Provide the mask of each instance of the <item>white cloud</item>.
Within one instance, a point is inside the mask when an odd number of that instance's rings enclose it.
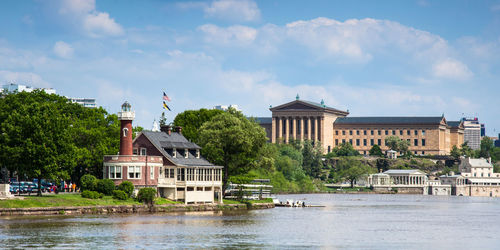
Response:
[[[115,19],[110,18],[108,13],[100,12],[96,12],[98,13],[93,13],[86,16],[83,22],[83,26],[88,35],[92,37],[111,36],[118,36],[123,34],[124,32],[122,27],[113,20]]]
[[[252,43],[256,39],[257,35],[257,30],[246,26],[237,25],[231,26],[227,28],[222,28],[212,24],[206,24],[199,27],[198,29],[204,33],[204,37],[206,42],[211,43],[222,45],[247,45]]]
[[[260,11],[257,5],[254,1],[250,0],[216,0],[209,5],[204,8],[205,15],[209,17],[214,17],[220,19],[225,19],[235,21],[255,21],[260,19]]]
[[[120,24],[119,24],[105,12],[100,12],[96,10],[95,0],[59,0],[56,4],[57,12],[58,14],[68,20],[70,24],[82,30],[85,35],[95,38],[107,36],[117,36],[122,35],[124,31]],[[48,4],[52,4],[50,1]]]
[[[459,61],[454,59],[449,58],[436,63],[435,63],[432,68],[434,76],[441,78],[456,80],[467,80],[473,76],[473,74],[466,65]]]
[[[30,72],[18,72],[12,71],[0,70],[0,82],[3,83],[15,83],[19,84],[26,85],[38,88],[47,88],[51,87],[51,84],[44,80],[40,75]]]
[[[68,44],[62,41],[57,41],[59,42],[56,42],[53,48],[54,53],[59,57],[61,58],[68,59],[72,57],[73,55],[74,49]]]

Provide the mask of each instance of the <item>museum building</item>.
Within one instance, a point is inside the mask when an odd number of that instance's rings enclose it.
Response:
[[[409,142],[409,149],[412,153],[422,155],[449,155],[453,145],[460,146],[464,141],[464,132],[463,121],[447,121],[444,116],[421,117],[417,116],[405,117],[349,117],[349,112],[336,109],[325,105],[323,100],[319,103],[301,100],[297,94],[296,100],[271,108],[272,119],[260,117],[256,119],[266,131],[267,135],[272,143],[287,143],[291,140],[308,140],[321,143],[325,153],[331,152],[333,148],[343,143],[350,143],[360,154],[367,155],[373,145],[379,145],[384,153],[389,149],[385,144],[385,137],[396,136]]]

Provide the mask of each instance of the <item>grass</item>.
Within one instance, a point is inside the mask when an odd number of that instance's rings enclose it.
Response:
[[[136,201],[132,199],[124,200],[118,200],[114,199],[110,196],[106,196],[101,199],[92,199],[82,198],[80,194],[61,194],[55,195],[45,195],[41,197],[34,196],[26,197],[22,200],[15,199],[9,200],[0,200],[0,208],[21,208],[44,207],[49,207],[72,206],[84,206],[107,205],[140,205],[141,203]]]
[[[226,204],[245,204],[241,202],[240,201],[227,199],[223,199],[223,203]]]
[[[250,200],[248,201],[252,204],[257,203],[273,203],[273,199],[271,198],[264,198],[266,199],[258,200]]]

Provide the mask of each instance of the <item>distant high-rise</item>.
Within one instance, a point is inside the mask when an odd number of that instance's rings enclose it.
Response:
[[[464,127],[464,142],[468,142],[467,143],[470,148],[475,150],[480,149],[481,135],[481,125],[479,122],[477,117],[473,118],[462,118],[463,123]]]
[[[486,136],[485,125],[483,122],[481,125],[480,123],[481,127],[481,137],[482,137]]]
[[[81,105],[84,107],[91,108],[95,108],[97,107],[96,103],[96,99],[90,98],[79,98],[65,97],[73,103],[76,103]]]
[[[39,89],[47,93],[48,94],[56,94],[56,90],[52,88],[34,88],[30,86],[23,85],[19,84],[12,83],[8,84],[4,84],[2,87],[3,91],[8,92],[31,92],[35,90],[35,89]]]
[[[213,110],[214,109],[226,111],[230,108],[232,108],[238,111],[242,111],[238,108],[238,105],[232,104],[228,106],[224,105],[220,105],[214,106]]]

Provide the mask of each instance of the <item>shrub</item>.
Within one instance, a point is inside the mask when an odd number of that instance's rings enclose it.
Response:
[[[140,189],[137,195],[137,200],[144,203],[153,204],[155,196],[156,196],[156,189],[152,188],[144,188]]]
[[[85,190],[96,191],[97,183],[97,178],[94,176],[89,174],[85,174],[87,175],[82,176],[80,181],[81,183],[81,187],[82,191]]]
[[[101,193],[99,193],[95,191],[84,190],[81,194],[81,195],[83,198],[96,199],[103,198],[104,195]]]
[[[123,181],[118,187],[117,189],[122,191],[126,193],[128,197],[132,197],[131,196],[134,190],[134,185],[129,181]]]
[[[127,200],[129,196],[124,191],[120,190],[113,190],[113,197],[114,199],[123,200]]]
[[[97,190],[99,193],[103,193],[105,195],[111,195],[113,194],[113,190],[115,190],[115,185],[113,181],[109,179],[101,179],[97,181]]]

